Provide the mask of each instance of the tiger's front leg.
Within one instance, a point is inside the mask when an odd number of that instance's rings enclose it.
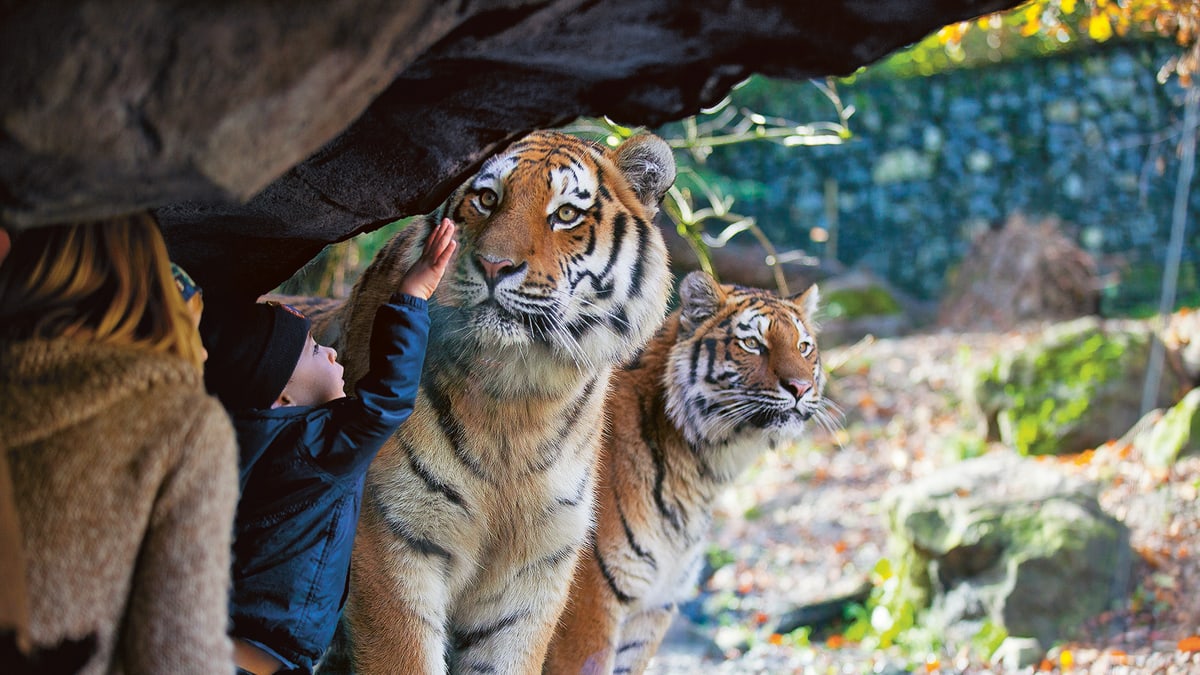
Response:
[[[465,603],[466,613],[453,618],[451,674],[490,673],[521,675],[540,673],[550,641],[567,600],[574,568],[579,557],[577,547],[571,547],[551,554],[522,568],[508,583],[477,589],[477,601]]]
[[[568,603],[559,620],[556,633],[542,670],[543,675],[607,675],[613,672],[621,626],[626,614],[623,604],[612,592],[589,546],[584,549],[577,567],[575,580]]]
[[[639,675],[646,670],[651,660],[656,653],[670,625],[677,613],[674,604],[668,606],[644,610],[630,616],[622,627],[613,672]]]
[[[444,565],[448,562],[433,551],[414,548],[413,543],[395,535],[379,510],[364,510],[354,548],[352,563],[350,592],[342,619],[348,629],[354,673],[361,675],[409,673],[425,675],[445,675],[448,607],[450,602]],[[365,560],[373,560],[376,564],[360,564]]]

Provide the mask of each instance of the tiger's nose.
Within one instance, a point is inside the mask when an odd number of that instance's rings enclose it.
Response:
[[[505,258],[501,259],[497,259],[482,254],[476,256],[476,260],[482,271],[486,282],[490,290],[495,287],[499,281],[519,271],[519,267],[510,259]]]
[[[812,389],[812,382],[796,378],[791,378],[781,381],[783,388],[794,396],[794,398],[798,401],[807,393]]]

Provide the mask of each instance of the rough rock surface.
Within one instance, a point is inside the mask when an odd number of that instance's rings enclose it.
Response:
[[[607,115],[625,124],[651,126],[695,113],[752,73],[794,78],[848,73],[951,22],[1017,4],[1014,0],[844,0],[803,4],[784,0],[705,0],[701,2],[501,0],[451,4],[427,0],[397,3],[336,0],[318,5],[268,2],[202,3],[177,0],[50,2],[15,0],[0,7],[0,218],[19,227],[149,207],[163,220],[172,252],[207,289],[262,293],[288,277],[327,244],[411,214],[427,212],[488,155],[529,130],[565,123],[581,115]]]
[[[931,608],[926,622],[942,632],[962,629],[969,640],[987,619],[1003,626],[1010,635],[1036,638],[1047,647],[1063,636],[1077,632],[1085,620],[1126,599],[1133,557],[1127,528],[1102,510],[1097,500],[1098,486],[1032,460],[996,453],[954,464],[908,485],[894,488],[883,499],[895,550],[920,606]]]
[[[1123,435],[1139,420],[1143,386],[1152,356],[1154,333],[1146,323],[1134,320],[1105,320],[1087,317],[1052,325],[1039,341],[1018,352],[1004,353],[991,363],[985,364],[974,375],[973,403],[986,416],[989,439],[1001,441],[1027,454],[1068,454],[1082,451]],[[1156,408],[1172,405],[1187,391],[1174,369],[1163,370],[1153,402]]]

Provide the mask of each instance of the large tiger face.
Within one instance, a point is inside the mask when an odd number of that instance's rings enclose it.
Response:
[[[454,274],[448,276],[438,297],[441,303],[455,306],[464,314],[468,331],[482,346],[506,350],[540,350],[547,356],[589,365],[622,360],[644,345],[665,313],[669,281],[665,245],[652,220],[660,200],[673,181],[676,169],[668,146],[654,135],[635,137],[613,151],[557,132],[535,132],[484,164],[480,171],[448,201],[446,213],[458,224],[460,247]]]
[[[828,422],[827,404],[822,397],[825,382],[812,317],[819,298],[816,285],[792,298],[782,298],[763,290],[716,284],[708,274],[693,271],[680,285],[679,333],[670,354],[666,377],[668,415],[693,446],[709,448],[743,442],[758,448],[775,441],[799,437],[811,417]]]

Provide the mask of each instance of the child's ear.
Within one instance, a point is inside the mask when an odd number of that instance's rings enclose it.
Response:
[[[287,395],[286,390],[279,395],[279,397],[271,404],[271,409],[276,409],[274,408],[289,406],[293,404],[291,397]]]

